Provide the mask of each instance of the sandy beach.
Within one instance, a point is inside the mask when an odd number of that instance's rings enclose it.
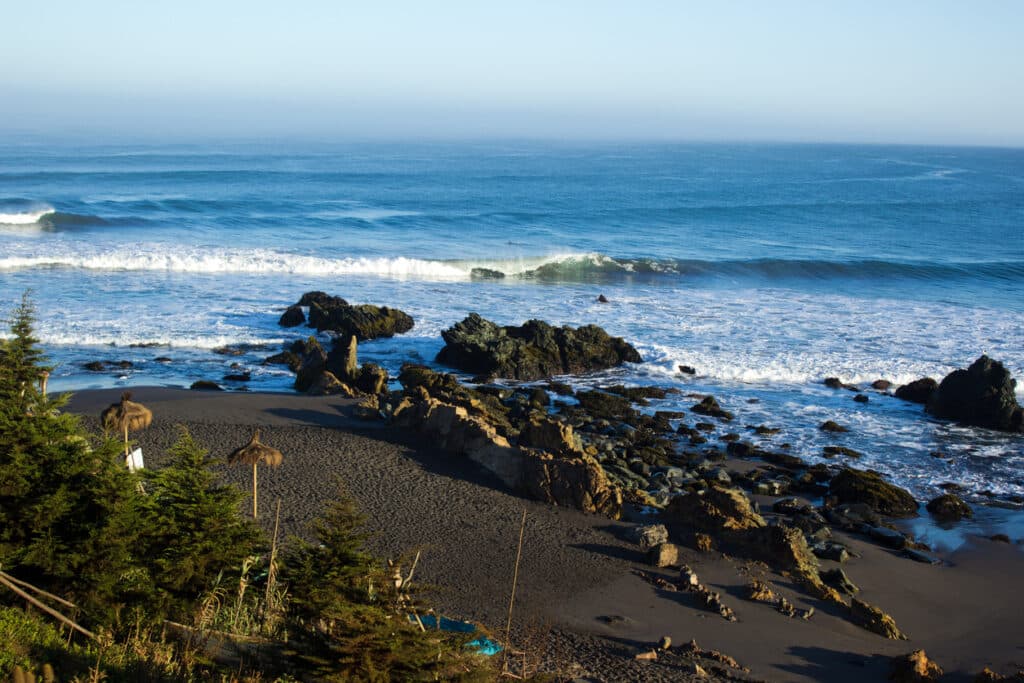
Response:
[[[286,459],[280,469],[260,472],[261,524],[270,531],[274,503],[280,498],[282,533],[302,535],[341,486],[366,514],[370,549],[384,558],[423,551],[416,575],[435,589],[430,597],[441,613],[476,621],[497,632],[504,628],[520,515],[528,513],[515,616],[517,638],[534,644],[547,639],[546,659],[573,676],[602,681],[687,680],[686,660],[663,657],[657,662],[637,662],[632,658],[668,634],[676,645],[694,639],[703,647],[725,652],[750,669],[749,679],[776,681],[845,681],[884,680],[891,657],[922,648],[946,670],[949,681],[968,681],[986,665],[1005,675],[1024,667],[1024,595],[1017,589],[1024,565],[1018,538],[1007,544],[976,537],[952,553],[938,553],[942,565],[920,564],[860,538],[837,533],[859,556],[842,565],[864,598],[892,615],[910,640],[890,641],[855,626],[830,607],[796,588],[787,578],[750,563],[685,549],[683,560],[737,612],[733,623],[697,606],[691,594],[664,592],[636,574],[637,570],[674,577],[672,570],[653,570],[626,535],[632,525],[520,498],[467,460],[438,451],[380,423],[355,420],[351,401],[285,394],[204,392],[140,387],[134,397],[154,410],[154,425],[136,436],[150,468],[159,466],[181,423],[216,456],[243,444],[258,426],[263,441],[282,450]],[[770,606],[745,600],[745,587],[751,575],[767,577],[798,609],[815,608],[811,619],[786,618]],[[78,392],[68,406],[94,426],[99,410],[117,399],[119,390]],[[249,470],[224,466],[223,478],[249,490]]]

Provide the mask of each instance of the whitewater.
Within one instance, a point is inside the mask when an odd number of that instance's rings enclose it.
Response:
[[[871,391],[866,405],[821,384],[833,375],[864,388],[878,378],[898,384],[925,376],[939,378],[987,353],[1024,378],[1024,150],[822,145],[439,143],[323,145],[75,145],[0,142],[0,298],[11,306],[29,289],[38,308],[38,334],[57,366],[50,385],[60,390],[147,384],[184,386],[208,378],[235,390],[289,391],[292,375],[261,360],[310,330],[278,328],[277,317],[306,290],[323,290],[354,302],[393,306],[412,314],[416,326],[408,335],[362,344],[359,354],[395,373],[404,361],[433,363],[444,330],[472,311],[505,325],[539,317],[554,324],[597,324],[635,344],[647,362],[571,382],[591,386],[612,381],[677,387],[682,392],[656,408],[687,410],[695,395],[713,393],[744,425],[773,424],[795,455],[824,463],[821,448],[833,442],[816,427],[827,418],[852,427],[843,444],[865,453],[858,466],[878,468],[925,499],[949,480],[967,486],[969,496],[1010,505],[1024,503],[1023,440],[930,420],[919,407]],[[224,382],[223,375],[251,372],[249,383]],[[110,364],[102,373],[84,369],[91,360]],[[694,376],[679,373],[680,364],[696,368]]]

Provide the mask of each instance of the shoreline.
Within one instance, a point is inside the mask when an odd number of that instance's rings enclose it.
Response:
[[[688,673],[668,662],[635,662],[632,656],[668,634],[677,645],[695,639],[703,647],[723,651],[750,668],[752,678],[781,681],[881,679],[888,673],[889,658],[921,647],[951,675],[948,680],[969,680],[986,665],[1005,675],[1019,669],[1019,644],[1014,640],[1024,622],[1024,597],[1016,590],[1024,565],[1022,549],[972,536],[959,549],[933,552],[943,563],[937,566],[914,562],[856,536],[836,531],[836,537],[861,555],[842,565],[867,600],[891,614],[911,640],[891,642],[851,624],[799,590],[785,576],[716,554],[682,549],[683,560],[736,611],[739,622],[728,622],[696,606],[689,595],[664,593],[634,574],[637,569],[671,577],[671,572],[646,566],[637,547],[623,539],[632,525],[520,498],[466,459],[421,447],[414,438],[380,422],[359,421],[350,413],[357,401],[271,392],[206,392],[160,387],[134,387],[135,399],[154,411],[153,426],[133,436],[144,449],[147,467],[160,466],[162,452],[175,440],[175,424],[186,423],[197,440],[217,457],[244,443],[258,425],[263,441],[285,453],[282,468],[261,474],[262,523],[267,527],[273,499],[282,497],[282,533],[300,533],[337,491],[331,480],[338,477],[367,519],[370,551],[390,559],[423,548],[416,576],[440,589],[429,598],[448,616],[467,618],[503,631],[519,518],[525,507],[528,516],[516,616],[518,634],[550,624],[553,656],[562,665],[574,659],[599,680],[679,680]],[[750,570],[766,573],[778,591],[800,609],[817,608],[810,621],[785,618],[768,605],[750,602],[743,597]],[[96,429],[99,411],[119,398],[122,388],[77,391],[66,410],[84,415],[88,426]],[[246,490],[249,481],[246,471],[224,466],[221,475]],[[823,560],[825,569],[840,565]]]

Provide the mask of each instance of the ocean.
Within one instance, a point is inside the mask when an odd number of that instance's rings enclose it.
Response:
[[[433,363],[443,330],[473,311],[505,325],[537,317],[555,324],[597,324],[635,344],[647,362],[572,381],[580,386],[619,382],[677,387],[682,392],[651,408],[684,408],[696,402],[691,394],[712,393],[737,416],[736,430],[761,423],[782,428],[774,443],[817,463],[823,446],[838,443],[865,453],[856,466],[876,468],[927,500],[947,481],[962,484],[969,499],[1014,506],[1024,501],[1024,439],[931,420],[920,407],[869,390],[866,405],[821,384],[830,375],[865,387],[879,377],[899,384],[924,376],[940,377],[986,352],[1024,379],[1024,149],[825,145],[483,142],[383,144],[241,143],[185,144],[53,143],[0,141],[0,299],[9,308],[29,289],[38,308],[38,334],[57,367],[50,387],[61,390],[140,385],[182,386],[241,370],[253,373],[248,384],[222,382],[229,389],[289,391],[291,374],[259,361],[310,330],[278,328],[277,316],[306,290],[324,290],[353,302],[395,306],[414,316],[415,328],[405,336],[362,344],[359,356],[396,372],[404,361]],[[90,373],[85,362],[129,361],[132,366]],[[852,430],[838,437],[817,429],[828,418]],[[473,279],[473,267],[502,271],[503,279]],[[251,344],[242,356],[221,356],[214,348]],[[695,377],[678,373],[681,363],[696,368]]]

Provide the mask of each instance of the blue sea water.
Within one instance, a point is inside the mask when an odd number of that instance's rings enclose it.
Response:
[[[717,144],[440,143],[317,145],[306,143],[202,144],[74,144],[0,141],[0,301],[14,302],[30,288],[38,305],[40,336],[58,366],[51,385],[58,389],[150,384],[187,385],[198,378],[219,380],[235,363],[252,372],[251,390],[287,390],[292,377],[279,367],[258,364],[282,343],[309,333],[276,326],[280,311],[310,289],[404,309],[417,320],[411,334],[362,344],[360,356],[396,371],[404,361],[431,362],[442,344],[440,332],[472,311],[506,325],[537,317],[559,324],[596,323],[636,344],[648,362],[576,381],[586,384],[614,381],[677,386],[684,392],[662,406],[689,407],[688,393],[714,393],[743,426],[765,423],[784,428],[776,441],[809,460],[821,460],[821,446],[838,442],[866,453],[859,466],[880,468],[925,499],[944,481],[960,482],[977,499],[1024,500],[1024,439],[930,421],[918,407],[873,392],[867,405],[820,385],[830,375],[863,385],[881,377],[899,384],[928,374],[937,378],[987,352],[1024,378],[1024,150],[882,146]],[[92,374],[81,367],[88,360],[130,360],[131,369]],[[853,430],[838,439],[816,429],[827,418]],[[239,358],[213,353],[226,343],[255,345]],[[472,279],[473,267],[502,271],[502,280]],[[697,368],[695,378],[676,373],[680,363]]]

